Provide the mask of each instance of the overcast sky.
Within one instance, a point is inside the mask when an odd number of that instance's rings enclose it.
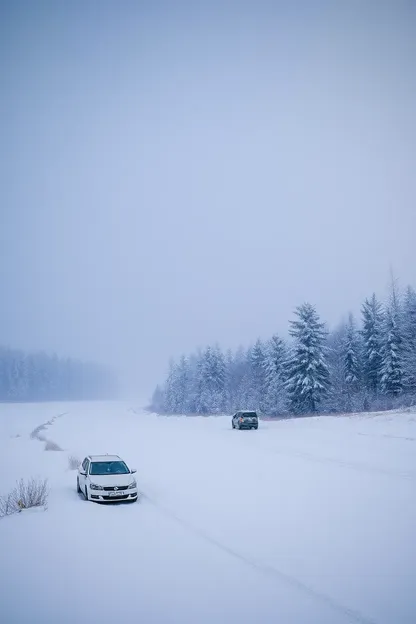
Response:
[[[139,392],[149,392],[163,374],[169,357],[216,340],[227,348],[278,332],[285,334],[294,306],[309,299],[332,327],[374,290],[384,297],[391,265],[403,284],[416,284],[416,125],[416,2],[407,1],[201,2],[29,1],[1,2],[0,27],[1,70],[0,127],[1,259],[0,342],[19,347],[45,350],[114,363]]]

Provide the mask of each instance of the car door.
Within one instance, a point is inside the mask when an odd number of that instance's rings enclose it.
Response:
[[[84,476],[84,491],[85,489],[85,485],[88,485],[88,478],[90,466],[90,461],[88,458],[86,461],[86,469],[85,467],[86,476]]]
[[[81,468],[79,474],[79,482],[80,488],[84,493],[86,477],[84,473],[86,473],[87,468],[88,460],[89,459],[85,458],[82,463]]]

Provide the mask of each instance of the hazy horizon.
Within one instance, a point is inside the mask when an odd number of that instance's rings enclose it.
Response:
[[[232,348],[278,332],[285,336],[295,306],[307,300],[316,305],[321,318],[333,326],[371,294],[386,295],[391,267],[403,286],[416,283],[414,252],[416,224],[415,196],[416,6],[403,0],[395,3],[372,0],[364,3],[309,2],[212,2],[198,8],[192,3],[89,2],[17,2],[0,4],[2,100],[1,134],[2,256],[0,343],[27,349],[41,349],[111,364],[120,372],[130,392],[148,393],[163,376],[169,358],[215,341]]]

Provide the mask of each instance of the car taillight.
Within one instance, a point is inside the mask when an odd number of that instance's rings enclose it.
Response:
[[[241,422],[243,422],[243,418],[241,416],[239,420]]]

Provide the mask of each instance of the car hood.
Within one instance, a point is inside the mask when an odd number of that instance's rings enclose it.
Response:
[[[90,480],[91,482],[101,486],[126,486],[130,484],[135,480],[133,474],[122,474],[118,475],[116,474],[114,475],[89,475]]]

